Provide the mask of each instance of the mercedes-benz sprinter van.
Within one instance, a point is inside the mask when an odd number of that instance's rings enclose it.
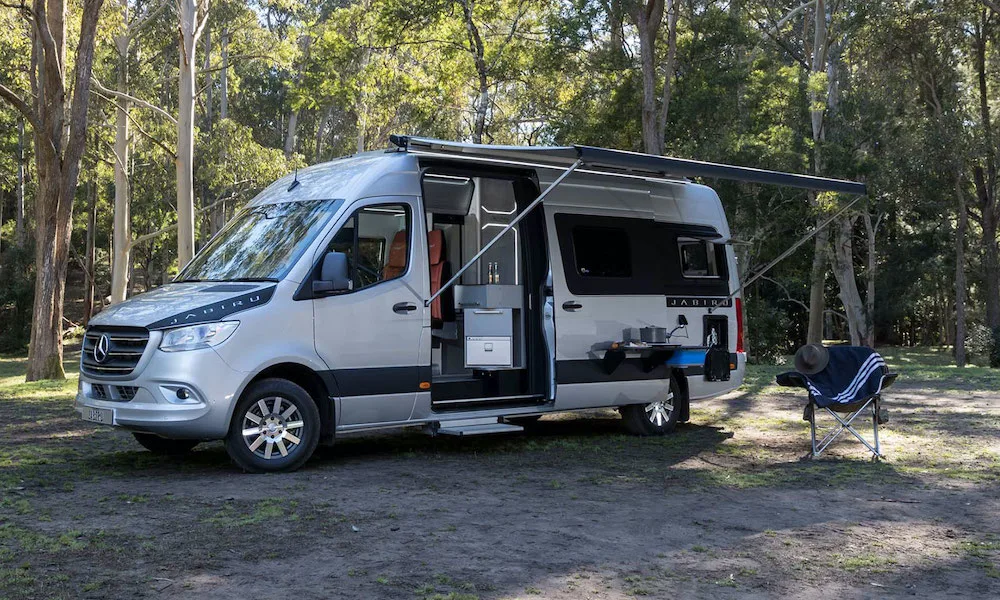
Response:
[[[461,435],[521,430],[518,422],[552,412],[617,406],[629,431],[643,435],[662,435],[687,418],[690,401],[726,393],[740,385],[745,370],[744,327],[736,265],[726,218],[717,193],[684,177],[705,176],[854,192],[857,184],[587,147],[539,148],[479,146],[396,136],[393,149],[338,159],[290,174],[265,189],[212,238],[172,282],[111,307],[92,319],[85,334],[76,406],[83,419],[130,430],[141,444],[155,452],[180,453],[205,440],[223,440],[235,464],[251,472],[289,470],[304,464],[319,443],[331,443],[339,432],[418,425],[431,433]]]

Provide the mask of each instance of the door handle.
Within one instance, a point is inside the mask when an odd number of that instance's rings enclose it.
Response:
[[[417,309],[416,305],[412,303],[402,302],[396,303],[393,307],[393,311],[399,314],[406,314]]]
[[[567,301],[562,304],[562,307],[564,310],[572,312],[583,308],[582,304],[574,301]]]

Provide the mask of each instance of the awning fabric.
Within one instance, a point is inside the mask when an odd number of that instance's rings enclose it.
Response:
[[[534,164],[559,168],[567,168],[579,159],[587,170],[661,178],[681,178],[698,177],[739,181],[815,190],[863,195],[867,193],[865,184],[857,182],[737,166],[578,145],[558,147],[479,145],[424,138],[393,135],[389,141],[403,150],[483,160],[501,160]]]

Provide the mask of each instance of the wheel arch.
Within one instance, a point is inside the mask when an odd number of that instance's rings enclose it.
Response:
[[[281,362],[265,367],[248,380],[242,388],[238,397],[242,396],[251,385],[258,381],[271,378],[284,379],[300,386],[308,392],[317,406],[320,416],[320,443],[331,443],[334,437],[336,426],[336,406],[332,394],[336,392],[335,382],[326,378],[319,372],[304,364],[293,362]],[[234,417],[230,414],[230,422]]]
[[[681,395],[680,404],[680,410],[678,416],[678,422],[685,423],[690,420],[690,395],[688,381],[688,376],[680,369],[673,369],[673,375],[677,381]]]

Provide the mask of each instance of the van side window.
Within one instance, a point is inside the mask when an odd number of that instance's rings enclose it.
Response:
[[[632,276],[632,266],[631,249],[628,235],[624,229],[607,227],[578,226],[573,229],[573,245],[576,273],[583,277],[599,277],[628,278]]]
[[[355,212],[334,237],[329,246],[329,251],[341,252],[347,255],[349,269],[353,282],[353,289],[357,290],[402,276],[407,271],[408,263],[411,219],[408,206],[400,204],[388,204],[362,208]]]
[[[719,270],[717,262],[717,252],[713,243],[699,240],[679,239],[678,243],[682,275],[688,278],[714,278],[719,276]]]
[[[653,220],[649,219],[570,213],[555,213],[554,219],[565,280],[570,293],[577,295],[597,295],[606,296],[663,294],[662,260],[656,251],[652,233]]]

